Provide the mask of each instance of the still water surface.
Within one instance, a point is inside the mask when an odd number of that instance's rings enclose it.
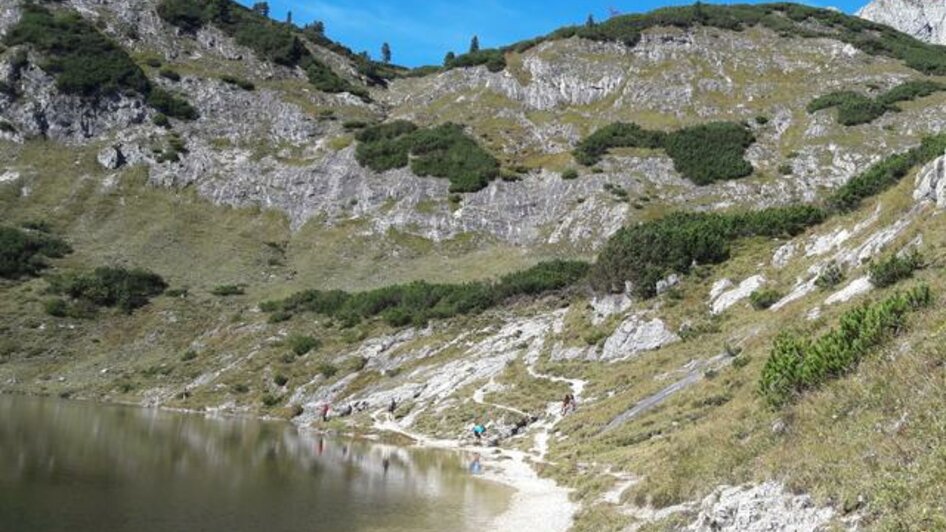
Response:
[[[511,490],[470,476],[465,457],[452,453],[334,439],[299,431],[289,424],[248,419],[214,418],[154,410],[47,399],[0,395],[0,532],[65,531],[85,532],[244,531],[439,531],[490,530],[489,522],[507,506]]]

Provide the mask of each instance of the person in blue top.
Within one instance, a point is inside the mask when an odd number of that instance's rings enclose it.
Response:
[[[473,433],[475,437],[478,441],[481,440],[486,431],[486,427],[478,423],[473,426]]]

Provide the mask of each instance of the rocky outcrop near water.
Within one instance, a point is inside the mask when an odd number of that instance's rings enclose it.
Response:
[[[938,0],[874,0],[857,12],[858,16],[878,23],[885,24],[921,40],[937,44],[946,44],[946,4]]]

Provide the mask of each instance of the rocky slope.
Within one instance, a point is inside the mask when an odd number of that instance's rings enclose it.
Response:
[[[857,12],[857,15],[869,20],[890,26],[919,39],[936,44],[946,45],[946,5],[936,0],[874,0]]]
[[[64,237],[74,250],[40,276],[0,281],[0,391],[49,394],[159,406],[289,418],[299,425],[348,432],[391,431],[427,442],[464,442],[471,422],[485,420],[507,454],[572,490],[577,530],[745,530],[841,528],[937,529],[946,518],[942,502],[943,390],[942,307],[912,314],[852,372],[802,394],[790,405],[775,409],[760,397],[760,376],[779,336],[789,328],[818,338],[859,305],[926,283],[941,302],[946,178],[939,153],[898,170],[869,171],[878,160],[891,165],[946,124],[946,92],[936,91],[899,102],[876,119],[852,127],[840,124],[834,109],[807,112],[809,101],[835,90],[876,96],[907,81],[944,82],[891,55],[869,53],[838,36],[791,37],[771,22],[734,30],[718,23],[649,25],[632,44],[570,36],[504,51],[506,68],[468,67],[393,76],[386,85],[370,85],[354,59],[337,48],[299,37],[312,55],[371,98],[317,90],[301,69],[269,62],[212,24],[188,34],[160,17],[154,0],[67,0],[54,10],[75,11],[119,45],[154,85],[189,101],[200,117],[161,125],[154,107],[134,91],[96,99],[66,94],[36,46],[15,44],[0,51],[0,211],[4,226],[38,227]],[[477,311],[415,322],[389,314],[349,322],[344,314],[278,311],[260,303],[306,289],[360,291],[409,281],[461,283],[499,277],[550,257],[591,258],[619,228],[659,218],[674,210],[715,211],[804,203],[827,205],[833,191],[866,175],[883,180],[850,209],[828,209],[824,220],[793,236],[744,238],[727,244],[726,259],[662,278],[654,298],[595,291],[588,284],[518,295]],[[454,122],[499,162],[504,175],[477,192],[453,193],[447,179],[418,175],[408,166],[375,173],[358,161],[363,125],[399,119],[424,127]],[[755,138],[745,153],[751,175],[698,187],[682,175],[664,149],[614,148],[595,166],[579,166],[572,150],[595,130],[616,122],[633,122],[653,131],[672,131],[713,121],[741,122]],[[130,313],[103,309],[93,317],[51,315],[48,290],[56,275],[83,272],[102,265],[145,267],[165,277],[173,291]],[[877,282],[874,264],[915,251],[922,252],[925,265],[891,286]],[[0,34],[8,34],[21,18],[20,3],[0,5]],[[325,403],[356,410],[325,425],[318,414]],[[558,400],[569,391],[578,397],[578,411],[563,417]],[[229,76],[253,84],[251,91],[223,78]],[[809,31],[822,22],[804,18]]]

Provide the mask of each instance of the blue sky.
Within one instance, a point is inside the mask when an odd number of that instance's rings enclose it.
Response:
[[[547,33],[561,26],[584,22],[590,11],[598,21],[607,18],[610,6],[624,13],[643,12],[662,6],[691,4],[695,0],[486,0],[472,1],[442,0],[269,0],[272,18],[283,19],[290,9],[297,24],[320,20],[324,22],[329,36],[358,52],[366,50],[375,58],[379,57],[382,42],[390,42],[395,63],[410,66],[440,64],[446,51],[466,52],[472,35],[478,35],[482,48],[499,46]],[[869,0],[808,0],[799,2],[824,7],[833,6],[851,14]],[[242,4],[251,5],[254,0],[239,0]],[[753,0],[739,0],[750,3],[760,3]]]

